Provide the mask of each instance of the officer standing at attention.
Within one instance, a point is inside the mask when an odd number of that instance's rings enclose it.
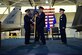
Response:
[[[60,7],[60,11],[59,11],[61,15],[60,17],[60,21],[59,25],[60,29],[61,39],[63,44],[67,44],[66,33],[65,28],[66,30],[66,26],[67,20],[66,15],[64,13],[65,10],[61,8]]]
[[[30,20],[32,19],[30,15],[30,13],[31,13],[29,9],[27,9],[25,10],[26,14],[24,17],[24,23],[25,35],[25,44],[30,44],[29,39],[30,41],[30,27],[31,21]]]
[[[36,24],[37,25],[38,37],[36,35],[35,39],[35,43],[37,40],[38,42],[40,38],[42,43],[44,46],[46,43],[46,42],[44,34],[45,21],[45,13],[43,11],[44,8],[40,6],[39,9],[39,16],[37,17]],[[37,16],[36,14],[35,16]]]

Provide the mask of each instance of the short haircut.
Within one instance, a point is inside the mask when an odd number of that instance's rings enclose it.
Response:
[[[39,6],[39,9],[45,9],[41,6]]]
[[[30,11],[30,9],[27,9],[24,11],[29,13]]]

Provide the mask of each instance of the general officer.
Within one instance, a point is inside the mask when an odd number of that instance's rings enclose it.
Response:
[[[62,43],[67,44],[66,33],[65,28],[66,30],[66,26],[67,20],[66,16],[64,12],[65,10],[62,8],[60,8],[60,11],[59,11],[61,15],[60,17],[60,21],[59,24],[61,37]]]
[[[44,8],[40,6],[39,9],[39,15],[36,19],[36,23],[37,27],[38,37],[36,35],[35,39],[35,43],[37,40],[38,42],[40,38],[42,43],[44,46],[46,43],[45,37],[44,34],[45,20],[45,13],[43,11]],[[37,16],[37,15],[36,14],[36,16]]]
[[[31,21],[30,20],[32,19],[30,15],[30,13],[31,13],[29,9],[27,9],[25,10],[26,14],[24,17],[24,23],[25,35],[25,44],[30,44],[29,39],[30,41],[30,29],[31,31],[30,27]]]

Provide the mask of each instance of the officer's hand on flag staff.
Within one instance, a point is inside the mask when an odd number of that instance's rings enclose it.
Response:
[[[35,22],[32,23],[35,24]]]
[[[35,18],[36,17],[39,15],[35,14]]]

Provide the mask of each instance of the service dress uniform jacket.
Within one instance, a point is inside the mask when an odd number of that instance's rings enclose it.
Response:
[[[42,43],[45,44],[46,43],[44,33],[45,21],[45,13],[43,12],[37,17],[36,18],[36,26],[38,34],[39,37],[35,37],[35,39],[36,41],[40,39],[41,39]]]
[[[63,43],[67,43],[66,34],[66,30],[65,32],[66,27],[67,19],[65,14],[62,14],[60,17],[60,21],[59,25],[60,29],[61,39]]]
[[[32,19],[30,16],[26,15],[24,17],[24,23],[25,35],[25,44],[28,44],[29,43],[30,35],[30,23],[31,25],[30,19]]]

